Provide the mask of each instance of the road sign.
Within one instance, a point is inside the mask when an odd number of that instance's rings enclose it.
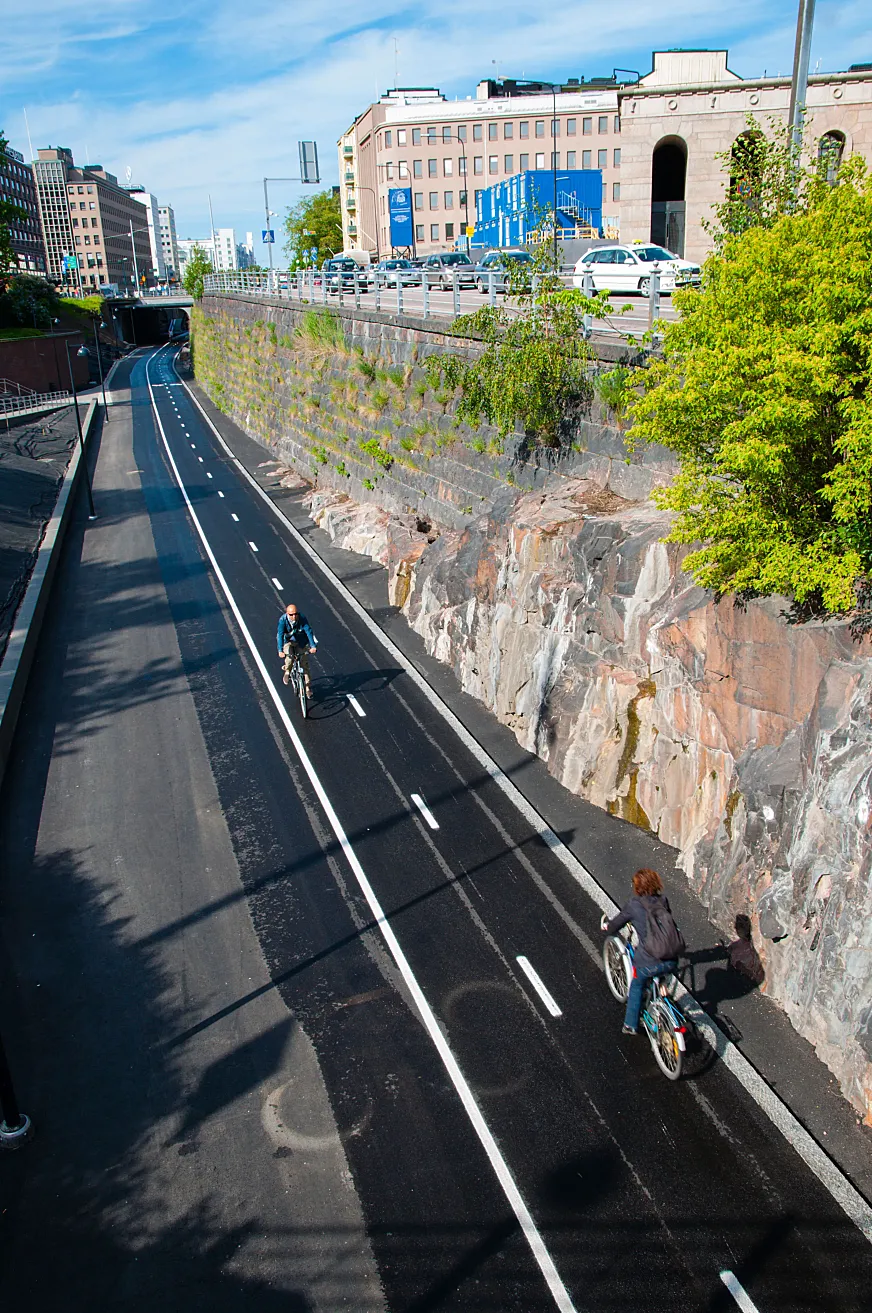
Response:
[[[275,241],[275,231],[270,229],[262,230],[262,244],[273,244]]]
[[[413,242],[412,207],[412,193],[411,188],[394,188],[389,190],[390,241],[393,247],[411,247]]]
[[[467,238],[473,238],[475,231],[475,227],[472,225],[467,225],[465,230]]]
[[[73,270],[78,268],[78,261],[76,255],[64,255],[63,260],[63,264],[64,270]]]
[[[303,183],[316,184],[320,182],[317,147],[315,141],[299,141],[299,153],[301,180]]]

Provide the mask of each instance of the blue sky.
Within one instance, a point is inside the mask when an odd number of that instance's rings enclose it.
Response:
[[[33,146],[69,145],[78,161],[100,162],[124,180],[125,171],[175,209],[179,236],[201,236],[209,231],[208,194],[212,197],[216,225],[260,232],[262,221],[262,177],[295,173],[298,138],[317,139],[325,183],[336,182],[336,139],[365,105],[394,83],[395,39],[400,85],[438,85],[449,97],[471,95],[478,80],[494,73],[550,79],[607,74],[616,66],[648,71],[653,48],[686,47],[729,48],[731,67],[742,76],[791,71],[797,0],[724,4],[722,0],[663,0],[656,6],[634,0],[611,6],[588,0],[569,6],[537,6],[512,0],[420,0],[416,6],[373,0],[365,7],[342,0],[303,5],[286,0],[251,0],[243,5],[226,0],[114,1],[110,7],[80,0],[32,0],[4,18],[3,86],[0,92],[0,123],[11,143],[29,157],[22,109],[27,108]],[[872,5],[866,0],[818,0],[811,66],[826,70],[872,60]],[[276,210],[297,200],[303,189],[288,183],[270,194]]]

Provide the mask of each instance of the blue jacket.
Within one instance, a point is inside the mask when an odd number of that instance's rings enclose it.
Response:
[[[652,966],[658,961],[644,949],[644,943],[647,933],[647,908],[661,901],[670,910],[668,900],[665,895],[646,895],[638,896],[634,894],[616,916],[608,923],[607,933],[613,935],[626,924],[632,923],[639,941],[634,948],[634,960],[640,966]]]
[[[312,648],[317,646],[314,634],[305,616],[298,612],[295,626],[292,625],[286,612],[282,612],[279,619],[277,633],[277,646],[278,654],[281,655],[285,644],[291,642],[299,646],[305,645]]]

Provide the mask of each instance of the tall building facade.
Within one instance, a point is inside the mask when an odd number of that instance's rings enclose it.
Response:
[[[234,228],[221,228],[214,231],[214,237],[178,239],[177,243],[179,254],[180,266],[183,273],[195,247],[200,247],[212,263],[214,270],[235,270],[240,268],[238,250]]]
[[[25,163],[23,155],[8,145],[4,151],[0,150],[0,199],[12,203],[24,212],[24,216],[10,224],[11,245],[16,257],[19,271],[42,275],[46,274],[46,258],[39,218],[36,188],[32,171]]]
[[[414,246],[418,255],[465,245],[467,227],[474,225],[478,194],[496,182],[529,170],[568,170],[600,168],[603,176],[603,221],[609,231],[619,232],[621,200],[621,147],[617,81],[609,77],[586,82],[573,78],[553,89],[548,84],[485,80],[478,84],[475,98],[450,101],[436,88],[396,89],[367,107],[338,141],[344,248],[369,250],[373,256],[391,254],[388,194],[393,187],[408,187],[412,189]]]
[[[176,280],[180,277],[179,254],[173,207],[167,206],[158,206],[158,217],[161,247],[167,278],[171,281]]]
[[[119,185],[116,177],[99,165],[77,168],[68,148],[41,148],[32,166],[46,252],[48,277],[72,290],[95,291],[102,284],[114,284],[128,293],[136,290],[137,276],[141,286],[153,283],[146,208]]]
[[[154,280],[162,283],[166,281],[167,276],[160,231],[159,209],[157,200],[155,196],[141,188],[133,187],[124,188],[131,197],[140,203],[146,210],[149,245],[151,253],[151,269]]]

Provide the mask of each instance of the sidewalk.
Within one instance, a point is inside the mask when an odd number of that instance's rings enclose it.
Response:
[[[484,706],[462,692],[452,670],[430,657],[399,611],[387,603],[387,571],[372,560],[338,548],[308,517],[300,493],[283,489],[269,466],[270,454],[213,405],[196,383],[191,383],[200,403],[230,448],[285,515],[446,702],[473,735],[616,902],[625,902],[631,873],[640,866],[653,866],[666,876],[670,899],[689,946],[690,966],[681,973],[685,983],[727,1035],[868,1202],[872,1203],[872,1129],[864,1125],[808,1042],[799,1036],[779,1007],[757,991],[734,993],[726,981],[722,958],[712,953],[722,936],[675,866],[676,852],[648,834],[574,796],[549,774],[544,762],[522,750],[512,734]]]

